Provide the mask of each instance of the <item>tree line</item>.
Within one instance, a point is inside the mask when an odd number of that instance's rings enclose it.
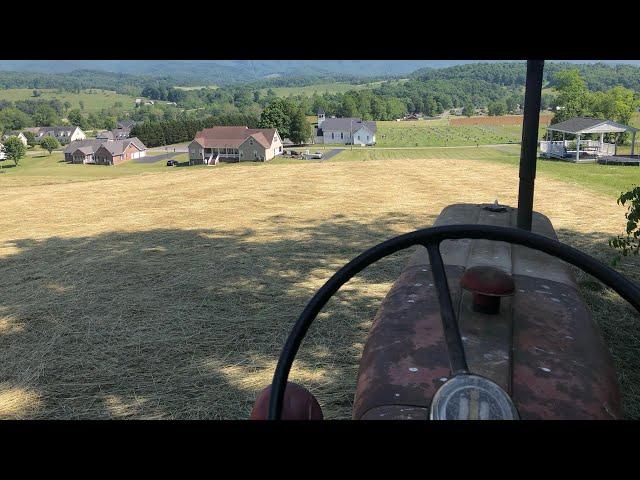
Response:
[[[263,110],[259,117],[252,114],[233,113],[214,115],[199,119],[187,118],[165,121],[149,121],[135,124],[130,135],[137,137],[148,147],[152,147],[192,141],[199,130],[216,126],[246,126],[250,128],[276,128],[282,138],[289,138],[295,143],[302,143],[307,142],[313,133],[311,124],[307,120],[304,110],[288,99],[276,99]]]
[[[218,126],[246,125],[250,128],[257,128],[259,123],[259,118],[254,116],[239,114],[227,114],[229,115],[209,116],[199,119],[191,119],[187,118],[164,121],[148,121],[135,124],[131,131],[131,137],[137,137],[148,147],[153,147],[178,143],[187,142],[193,140],[197,132],[203,129]]]
[[[633,115],[640,105],[640,93],[620,85],[617,85],[602,91],[590,91],[587,83],[578,68],[557,72],[555,79],[555,87],[558,93],[555,102],[558,108],[551,122],[553,124],[561,122],[574,117],[587,117],[607,119],[629,126]],[[624,141],[628,140],[626,132],[619,138]]]

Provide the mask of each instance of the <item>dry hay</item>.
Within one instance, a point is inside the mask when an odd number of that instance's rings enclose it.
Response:
[[[516,202],[518,170],[510,166],[463,160],[403,160],[287,165],[239,165],[233,168],[190,171],[78,183],[2,189],[0,196],[4,212],[0,225],[0,418],[247,418],[256,393],[269,382],[280,349],[291,326],[311,295],[337,268],[364,249],[399,233],[430,225],[444,206],[457,202]],[[322,313],[303,346],[291,376],[315,392],[328,418],[349,418],[359,357],[374,311],[403,266],[405,254],[381,261],[345,286]],[[598,255],[604,256],[606,237],[621,230],[623,210],[610,199],[542,176],[536,186],[536,209],[550,217],[563,240]],[[636,348],[640,345],[634,317],[616,296],[595,288],[586,295],[598,315],[615,317],[603,323],[607,340],[618,343],[622,334]],[[638,359],[622,347],[615,352],[631,417],[636,414]],[[621,268],[629,274],[637,265],[634,259],[624,261]]]

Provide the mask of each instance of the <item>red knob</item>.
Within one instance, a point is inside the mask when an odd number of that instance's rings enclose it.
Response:
[[[488,266],[476,266],[470,268],[465,271],[461,279],[460,284],[462,288],[472,292],[473,304],[473,310],[477,312],[489,314],[499,314],[501,297],[513,295],[515,289],[515,285],[512,277],[504,271],[494,267]]]
[[[291,382],[287,382],[283,403],[281,420],[323,420],[323,415],[322,410],[317,400],[311,392],[299,385]],[[261,392],[257,398],[250,416],[250,420],[266,420],[268,416],[269,399],[271,390],[271,384]]]

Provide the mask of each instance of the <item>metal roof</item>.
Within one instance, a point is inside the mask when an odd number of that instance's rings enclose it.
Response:
[[[637,131],[637,129],[633,127],[617,123],[610,120],[597,119],[582,117],[576,117],[565,121],[551,125],[546,128],[549,130],[572,134],[595,133],[613,133],[627,131]]]
[[[376,121],[363,121],[359,118],[327,118],[322,124],[323,131],[330,131],[334,130],[341,131],[349,131],[353,134],[363,126],[367,127],[371,132],[375,134],[377,129]]]

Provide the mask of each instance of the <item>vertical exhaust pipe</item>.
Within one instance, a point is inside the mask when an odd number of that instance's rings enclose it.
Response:
[[[536,167],[540,109],[544,62],[543,60],[527,60],[525,99],[519,173],[519,182],[517,227],[530,231],[532,226],[532,218]]]

